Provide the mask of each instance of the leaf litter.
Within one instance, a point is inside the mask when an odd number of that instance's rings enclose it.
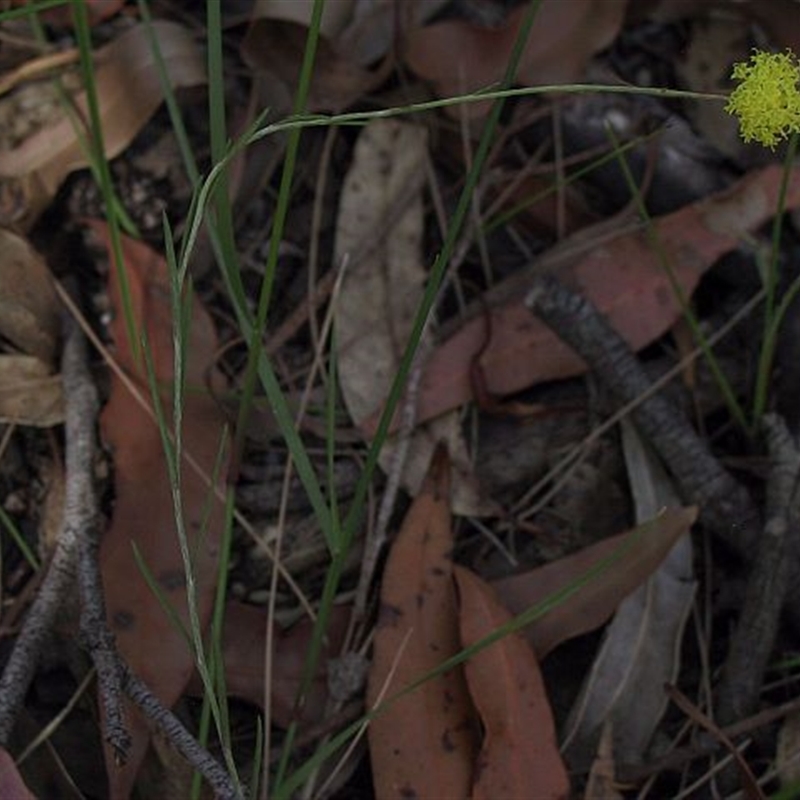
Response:
[[[514,411],[517,428],[536,426],[536,415],[551,413],[535,386],[582,380],[585,365],[520,303],[537,269],[546,269],[590,298],[645,361],[669,350],[669,335],[682,313],[659,261],[666,256],[686,297],[710,320],[726,258],[749,259],[742,235],[757,240],[774,211],[781,178],[780,166],[758,166],[742,147],[729,150],[741,173],[724,192],[671,208],[652,220],[661,255],[642,226],[623,217],[598,238],[581,226],[597,214],[588,185],[569,182],[586,216],[578,215],[574,237],[551,247],[567,216],[558,187],[544,228],[509,217],[516,238],[481,243],[489,262],[512,250],[517,271],[484,288],[474,260],[461,267],[439,309],[444,318],[423,337],[417,397],[405,393],[410,453],[402,475],[411,504],[374,593],[380,596],[366,705],[388,702],[367,732],[375,797],[392,797],[417,788],[421,796],[566,796],[568,766],[579,787],[590,766],[587,796],[613,796],[618,767],[648,760],[654,730],[675,730],[663,717],[663,681],[697,682],[680,648],[693,591],[687,534],[698,512],[671,501],[641,509],[642,479],[652,468],[639,460],[628,463],[634,532],[593,543],[590,516],[576,524],[584,538],[572,553],[540,566],[547,536],[569,529],[568,505],[551,500],[523,526],[480,487],[471,464],[481,459],[473,434],[487,416]],[[333,294],[340,387],[352,431],[337,431],[344,443],[372,434],[439,236],[430,209],[446,217],[471,154],[449,152],[469,139],[467,116],[481,116],[487,104],[471,104],[463,114],[461,138],[425,119],[376,122],[345,134],[326,154],[313,130],[304,131],[308,162],[337,176],[338,213],[287,230],[286,252],[302,253],[313,235],[328,249],[324,267],[344,270],[339,295]],[[354,2],[328,8],[310,108],[340,110],[360,103],[403,104],[431,90],[443,96],[484,87],[501,78],[523,12],[437,3]],[[131,552],[134,539],[147,567],[184,615],[182,564],[175,549],[173,508],[160,439],[152,420],[114,373],[101,425],[113,459],[114,504],[101,555],[111,618],[121,652],[167,706],[198,690],[190,651],[147,587]],[[523,85],[592,78],[600,67],[631,83],[665,84],[656,52],[642,47],[650,27],[674,34],[669,18],[690,18],[691,57],[721,34],[699,4],[545,1],[518,78]],[[47,269],[25,241],[4,230],[3,253],[23,253],[19,262],[0,269],[0,331],[3,341],[0,417],[13,423],[59,425],[59,313]],[[20,63],[4,65],[6,100],[35,85],[26,101],[40,110],[18,115],[22,136],[0,147],[0,217],[40,245],[61,192],[71,192],[69,174],[86,166],[74,129],[54,99],[45,60],[35,64],[36,84]],[[130,5],[114,3],[99,15],[98,86],[108,158],[142,159],[162,94],[147,43]],[[221,367],[232,385],[239,376],[241,355],[224,295],[198,267],[214,322],[194,298],[185,425],[187,447],[210,475],[225,437]],[[287,97],[297,79],[311,5],[263,3],[247,14],[227,8],[228,32],[250,28],[228,51],[244,57],[241,75],[282,84]],[[164,260],[158,250],[127,239],[123,242],[139,327],[147,331],[164,400],[170,403],[172,331]],[[265,609],[229,601],[222,650],[230,694],[263,708],[267,618]],[[212,487],[184,468],[183,503],[195,555],[202,625],[207,625],[214,591],[222,508]],[[274,633],[271,694],[272,720],[283,729],[298,720],[295,702],[312,626],[305,618]],[[515,168],[501,162],[513,146],[526,157],[541,144],[552,160],[512,196],[514,204],[564,179],[557,103],[542,107],[553,125],[544,135],[534,122],[517,129],[494,157],[512,181]],[[202,86],[206,76],[200,48],[183,20],[155,22],[174,87]],[[327,663],[351,637],[349,596],[341,598],[301,722],[325,729],[332,706]],[[395,700],[393,694],[556,592],[565,597],[519,633],[510,634]],[[613,618],[596,653],[576,667],[585,686],[579,695],[575,676],[549,674],[549,662]],[[131,710],[135,748],[125,768],[108,763],[112,797],[130,796],[150,733]],[[125,339],[111,269],[112,335],[125,376],[147,397],[146,380]],[[302,330],[276,354],[281,380],[290,390],[307,365]],[[777,43],[794,40],[793,25],[775,26],[777,1],[742,11],[741,30],[755,13]],[[246,454],[274,465],[282,455],[271,429]],[[276,295],[297,309],[307,302],[289,275],[281,267]],[[513,397],[464,415],[481,384],[489,397]],[[384,79],[400,66],[413,94],[402,95]],[[717,437],[724,454],[754,456],[751,447]],[[579,412],[591,420],[604,406],[584,391]],[[304,177],[296,184],[298,219],[313,188]],[[290,620],[302,616],[281,584],[279,601]],[[248,250],[242,273],[246,281],[258,272],[259,256]],[[571,717],[556,702],[564,683],[573,690]],[[311,570],[300,578],[315,597],[323,576]],[[718,120],[711,105],[701,129],[712,140]],[[787,208],[799,203],[795,172],[789,175]],[[1,763],[0,773],[18,793],[12,762]],[[644,79],[625,72],[646,51]],[[392,443],[381,456],[382,467],[393,472]],[[68,77],[65,89],[82,103],[80,86]],[[518,121],[536,103],[520,99]],[[251,174],[252,193],[270,178]],[[490,517],[480,524],[458,520],[479,513]],[[688,84],[703,79],[690,69],[681,73]],[[578,480],[565,483],[567,494],[581,491]],[[606,567],[583,585],[576,585],[601,564]],[[120,91],[133,81],[142,92]],[[436,448],[446,438],[449,458]],[[612,435],[602,446],[620,448]],[[496,195],[487,175],[486,196]]]
[[[180,552],[171,484],[159,431],[154,420],[116,373],[112,373],[110,397],[101,415],[101,435],[114,454],[115,503],[112,521],[101,542],[100,559],[109,621],[119,650],[135,674],[147,682],[165,705],[172,706],[183,691],[194,669],[194,656],[182,632],[166,612],[142,571],[146,570],[186,631],[189,623],[183,562]],[[136,327],[146,337],[157,385],[165,388],[160,401],[169,407],[173,377],[173,334],[168,273],[165,258],[142,243],[124,237],[122,269],[127,273]],[[206,387],[207,371],[212,368],[218,342],[210,318],[195,298],[191,310],[186,369],[187,392],[183,418],[183,435],[187,448],[208,475],[214,475],[227,438],[224,415]],[[209,623],[218,577],[219,547],[223,524],[223,507],[213,488],[184,464],[182,470],[181,511],[193,566],[196,608],[202,629]],[[150,397],[143,359],[137,359],[126,329],[115,265],[109,269],[109,293],[115,314],[111,326],[117,362],[144,397]],[[134,742],[125,767],[115,766],[113,754],[109,754],[109,773],[114,797],[128,797],[147,746],[149,731],[146,723],[131,706],[129,716]],[[91,230],[107,241],[107,228],[96,221]]]

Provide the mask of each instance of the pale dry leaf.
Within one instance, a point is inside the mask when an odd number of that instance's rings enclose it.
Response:
[[[0,229],[0,334],[23,353],[35,356],[50,367],[55,363],[60,326],[59,317],[60,305],[55,292],[51,273],[43,260],[24,238],[8,230]]]
[[[338,367],[344,402],[357,425],[379,408],[388,391],[410,334],[427,276],[422,264],[423,215],[422,198],[427,141],[425,128],[394,120],[377,120],[366,127],[357,141],[353,164],[346,177],[339,205],[335,249],[337,262],[345,264],[345,273],[335,309]],[[417,494],[434,449],[440,440],[446,443],[453,462],[453,509],[460,514],[489,514],[494,508],[480,495],[456,414],[450,414],[412,432],[401,482],[412,495]],[[381,452],[380,463],[384,470],[391,469],[397,442],[388,442]],[[431,333],[424,333],[420,345],[422,353],[431,346]],[[368,252],[360,257],[366,245]]]
[[[691,539],[685,534],[672,547],[657,570],[623,601],[605,632],[603,641],[569,718],[562,741],[562,749],[573,767],[588,768],[595,756],[604,726],[610,723],[613,728],[613,755],[616,761],[638,763],[642,758],[668,702],[663,686],[676,680],[685,625],[692,607],[696,586],[693,576]],[[640,524],[655,517],[663,508],[678,508],[680,503],[671,482],[657,458],[646,446],[630,421],[623,424],[623,445],[637,520]]]
[[[45,496],[39,523],[39,539],[41,552],[48,553],[52,552],[56,544],[62,528],[64,514],[65,492],[65,468],[63,463],[57,459],[43,465],[40,474],[40,478],[44,486]]]
[[[613,747],[613,724],[608,720],[603,726],[596,757],[592,763],[589,773],[583,800],[624,800],[623,796],[617,787],[617,783],[615,779],[615,765]]]
[[[106,158],[114,158],[126,148],[164,100],[155,56],[144,24],[139,24],[99,50],[95,57],[95,80]],[[88,166],[87,154],[76,130],[74,118],[62,110],[57,120],[28,137],[17,147],[0,151],[0,194],[15,198],[13,213],[15,227],[29,229],[52,198],[69,172]],[[175,89],[202,84],[206,79],[202,50],[191,32],[183,26],[168,21],[156,21],[152,26],[162,54],[170,84]],[[79,119],[89,118],[85,92],[78,92],[73,99]]]
[[[53,374],[48,366],[37,357],[25,355],[0,355],[0,422],[39,427],[50,427],[63,423],[65,410],[62,380],[59,374]]]

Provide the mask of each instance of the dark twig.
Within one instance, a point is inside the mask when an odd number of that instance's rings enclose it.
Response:
[[[721,724],[731,723],[752,713],[757,709],[764,673],[774,644],[789,577],[789,554],[797,549],[798,538],[798,477],[800,473],[800,450],[782,418],[773,414],[764,415],[762,423],[771,461],[771,468],[767,486],[767,522],[750,570],[743,606],[724,667],[717,697],[717,718]]]
[[[660,394],[642,401],[633,412],[633,419],[639,429],[653,444],[674,477],[685,499],[699,505],[701,522],[747,560],[752,559],[760,544],[763,527],[758,510],[748,492],[719,463],[686,419]],[[650,388],[649,379],[623,339],[585,299],[562,286],[553,278],[545,275],[537,278],[526,300],[527,305],[587,362],[616,403],[621,406],[633,402]],[[800,627],[800,582],[795,581],[788,587],[785,606],[796,626]],[[790,574],[800,573],[800,554],[796,549],[788,553]]]
[[[135,676],[127,667],[122,666],[124,691],[145,716],[155,723],[172,744],[195,769],[206,779],[220,800],[242,800],[242,794],[236,787],[228,773],[222,766],[192,735],[172,712],[162,704],[140,679]]]
[[[747,491],[726,472],[685,418],[660,394],[643,402],[632,414],[636,425],[653,444],[679,484],[686,499],[699,505],[704,522],[727,539],[735,548],[746,551],[757,542],[761,528],[759,515]],[[549,275],[538,278],[526,301],[529,308],[535,313],[584,359],[617,404],[624,405],[646,392],[650,385],[650,380],[624,340],[583,297],[568,290]]]

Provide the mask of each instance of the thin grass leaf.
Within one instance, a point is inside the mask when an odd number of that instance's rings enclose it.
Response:
[[[38,572],[41,566],[40,562],[28,544],[17,526],[2,506],[0,506],[0,522],[16,545],[25,559],[34,571]]]
[[[89,144],[91,161],[108,214],[108,225],[114,264],[119,282],[123,305],[123,310],[128,338],[132,344],[135,359],[139,357],[137,350],[140,338],[137,334],[136,322],[133,309],[130,287],[122,253],[120,222],[113,210],[118,204],[113,186],[109,163],[105,157],[101,117],[94,77],[94,70],[91,33],[86,5],[86,0],[76,0],[72,5],[74,26],[80,58],[80,63],[89,114]]]
[[[776,215],[773,222],[770,258],[764,278],[764,287],[766,292],[764,326],[764,332],[757,366],[751,425],[751,433],[758,427],[767,407],[769,386],[779,329],[789,304],[785,300],[787,295],[794,296],[797,290],[793,291],[794,283],[775,309],[775,299],[779,277],[780,242],[788,187],[793,168],[798,147],[799,138],[797,133],[792,133],[785,157]]]

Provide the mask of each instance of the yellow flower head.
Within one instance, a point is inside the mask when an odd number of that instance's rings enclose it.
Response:
[[[800,90],[797,85],[800,80],[800,67],[797,59],[791,51],[784,53],[768,53],[761,51],[754,51],[748,62],[741,62],[734,65],[732,78],[741,82],[731,94],[724,110],[739,117],[742,138],[746,142],[757,141],[772,149],[782,139],[787,137],[793,132],[800,132]]]

